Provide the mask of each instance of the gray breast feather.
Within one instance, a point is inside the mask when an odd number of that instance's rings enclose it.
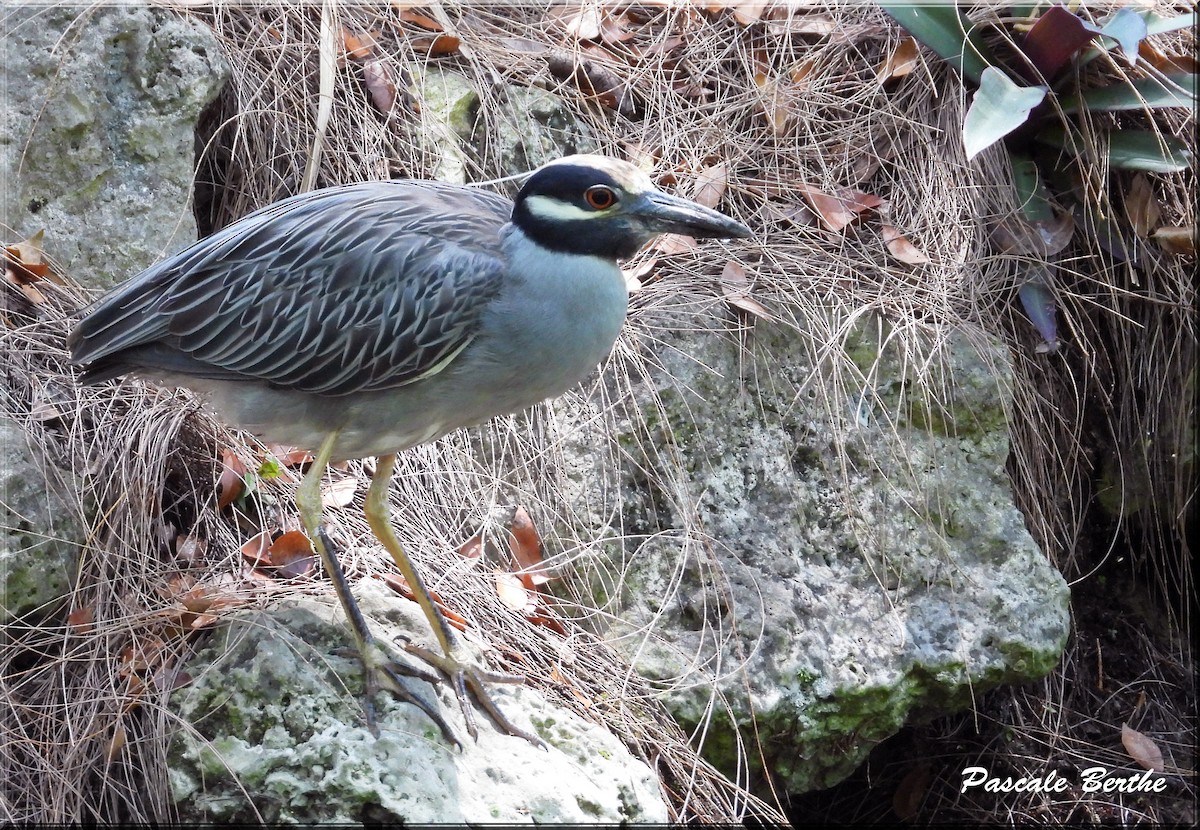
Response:
[[[512,204],[495,194],[436,183],[397,182],[353,185],[298,196],[259,211],[135,277],[102,301],[69,337],[74,362],[88,364],[85,378],[94,382],[139,369],[179,372],[205,378],[260,380],[276,387],[333,396],[392,388],[415,381],[461,351],[473,337],[483,309],[499,289],[504,267],[499,236]]]

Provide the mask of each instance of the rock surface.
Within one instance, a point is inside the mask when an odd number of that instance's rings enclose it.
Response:
[[[0,100],[5,116],[0,122],[0,179],[5,187],[0,224],[24,239],[44,228],[45,246],[68,272],[96,287],[112,285],[196,240],[196,227],[189,205],[194,164],[194,124],[202,108],[216,95],[229,70],[211,31],[172,11],[133,3],[89,6],[5,5]]]
[[[714,686],[731,707],[738,727],[764,739],[767,764],[792,793],[830,786],[850,773],[875,745],[911,720],[961,710],[987,688],[1042,677],[1057,663],[1068,634],[1068,586],[1036,546],[1013,502],[1005,467],[1008,449],[1005,412],[1007,360],[1004,350],[957,337],[932,364],[945,374],[918,382],[913,358],[904,359],[871,324],[861,325],[844,346],[867,380],[842,391],[824,388],[794,334],[760,323],[752,355],[715,333],[661,334],[656,389],[634,389],[644,427],[627,422],[618,442],[631,458],[621,471],[626,548],[619,594],[623,620],[609,631],[640,672],[661,682],[670,710],[689,729],[711,712]],[[730,773],[736,762],[732,733],[719,716],[707,737],[706,757]],[[595,476],[594,445],[585,444],[577,468]],[[599,602],[611,596],[614,579],[593,588]]]
[[[413,706],[381,693],[377,699],[381,736],[376,741],[364,726],[361,699],[361,669],[356,657],[336,655],[350,639],[340,611],[328,600],[298,599],[244,618],[215,633],[213,642],[187,665],[196,682],[175,693],[179,717],[190,726],[180,732],[172,746],[170,762],[173,794],[183,822],[258,822],[571,823],[665,822],[668,814],[653,773],[608,732],[548,703],[538,692],[522,687],[492,685],[496,701],[518,726],[537,734],[548,746],[544,751],[519,738],[499,734],[480,711],[478,742],[470,740],[452,693],[442,684],[436,691],[437,703],[464,745],[461,750],[448,745],[433,722]],[[378,581],[367,579],[356,594],[380,642],[426,627],[416,604],[389,594]],[[415,680],[409,688],[427,699],[435,693],[429,685]]]

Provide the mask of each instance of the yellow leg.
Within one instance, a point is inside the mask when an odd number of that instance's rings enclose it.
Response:
[[[461,662],[453,656],[451,631],[445,619],[435,605],[423,582],[403,548],[392,527],[387,499],[396,459],[395,453],[377,458],[377,468],[365,500],[365,515],[374,534],[391,556],[412,590],[434,632],[442,651],[441,655],[409,643],[408,650],[442,671],[451,682],[463,713],[469,734],[477,739],[477,732],[473,710],[467,695],[468,691],[502,731],[507,734],[523,738],[537,746],[545,748],[542,740],[513,725],[492,700],[485,687],[484,682],[523,683],[522,676],[495,673]]]
[[[329,462],[337,435],[336,431],[323,442],[308,472],[297,489],[297,508],[306,531],[320,557],[325,570],[334,585],[336,594],[351,625],[357,651],[363,663],[365,676],[364,706],[368,728],[377,738],[379,734],[373,701],[381,678],[390,692],[423,710],[437,725],[449,742],[460,745],[438,710],[422,699],[408,691],[399,678],[401,673],[436,682],[438,677],[392,661],[377,644],[351,592],[337,557],[335,548],[321,523],[322,508],[320,484]]]

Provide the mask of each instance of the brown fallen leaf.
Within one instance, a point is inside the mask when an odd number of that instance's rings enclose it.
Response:
[[[388,114],[392,111],[396,98],[396,88],[387,65],[382,60],[373,60],[363,64],[364,83],[374,105],[381,113]]]
[[[122,753],[127,743],[127,733],[124,725],[118,724],[115,728],[105,747],[104,757],[107,764],[113,764]]]
[[[71,611],[67,617],[67,623],[74,634],[84,635],[90,633],[94,627],[94,608],[91,606],[82,606]]]
[[[446,34],[440,34],[433,37],[419,37],[412,40],[413,50],[424,52],[427,56],[436,57],[454,54],[460,50],[461,40],[457,37]]]
[[[285,578],[296,578],[305,576],[315,571],[316,559],[312,545],[306,534],[298,530],[293,530],[282,534],[272,542],[265,555],[265,563],[277,569],[278,573]]]
[[[1121,737],[1122,744],[1132,759],[1145,769],[1160,771],[1164,769],[1164,759],[1161,751],[1155,742],[1146,735],[1131,728],[1126,724],[1122,724]]]
[[[1188,226],[1164,226],[1157,229],[1152,236],[1164,252],[1173,255],[1194,256],[1196,252],[1196,228],[1193,224]]]
[[[1158,225],[1161,217],[1161,211],[1149,180],[1145,173],[1137,173],[1133,177],[1128,190],[1125,194],[1124,203],[1126,215],[1136,235],[1142,238],[1148,238]]]
[[[356,478],[348,476],[335,481],[323,482],[321,488],[322,506],[328,508],[338,508],[347,506],[352,502],[358,487],[358,482]]]
[[[52,272],[43,252],[44,229],[41,229],[28,239],[5,248],[6,278],[13,284],[19,286],[30,285],[47,277]]]
[[[635,293],[643,287],[643,279],[651,273],[657,265],[658,261],[658,257],[647,257],[639,262],[633,269],[622,269],[622,273],[626,281],[626,285],[630,294]]]
[[[483,537],[481,533],[477,533],[461,545],[458,549],[458,553],[465,558],[472,559],[478,559],[482,556],[484,549]]]
[[[550,580],[551,576],[544,564],[541,541],[531,517],[523,506],[517,506],[509,530],[509,547],[518,568],[517,575],[528,590],[535,590]]]
[[[902,262],[912,265],[926,264],[930,262],[929,257],[920,249],[914,245],[892,225],[884,223],[881,227],[881,234],[886,247],[893,257]]]
[[[372,56],[378,42],[378,33],[374,32],[357,33],[343,27],[341,31],[342,46],[346,57],[361,62]]]
[[[199,562],[207,548],[207,540],[190,534],[185,536],[177,536],[175,542],[175,556],[177,561],[193,565]]]
[[[751,284],[747,269],[739,263],[729,259],[723,268],[721,276],[721,283],[723,295],[727,303],[733,307],[768,321],[775,321],[774,317],[765,306],[750,296]]]
[[[761,93],[756,103],[772,132],[778,138],[786,135],[793,120],[794,112],[788,90],[783,79],[776,75],[767,71],[755,72],[754,80]]]
[[[601,10],[595,3],[585,3],[579,11],[568,18],[565,23],[566,32],[572,37],[579,40],[598,40],[601,33]]]
[[[399,17],[402,21],[413,24],[428,31],[437,32],[445,31],[443,27],[438,21],[412,9],[406,8],[402,8],[399,12]]]
[[[903,822],[909,822],[916,818],[921,806],[924,802],[932,776],[932,771],[929,763],[919,763],[904,775],[893,794],[892,809],[896,816]]]
[[[502,603],[513,611],[524,611],[532,606],[532,602],[529,593],[519,577],[515,574],[497,569],[494,573],[496,592]]]
[[[699,245],[695,237],[679,234],[662,234],[650,247],[663,255],[669,256],[688,252],[693,250]]]
[[[841,188],[835,194],[826,193],[815,187],[802,183],[796,183],[795,187],[803,194],[828,229],[835,232],[842,230],[865,211],[878,208],[884,204],[880,197],[851,188]]]
[[[244,543],[239,550],[249,565],[257,565],[261,563],[269,564],[268,552],[272,540],[270,531],[262,531]]]
[[[919,54],[919,48],[914,37],[906,37],[899,42],[886,59],[877,72],[877,81],[881,83],[910,74],[918,66]]]
[[[448,623],[460,631],[465,631],[469,625],[464,617],[448,608],[435,590],[427,589],[430,597]],[[395,573],[387,573],[378,575],[393,591],[409,600],[416,601],[416,596],[403,576]]]
[[[245,482],[244,478],[247,471],[244,463],[229,448],[222,448],[222,470],[217,483],[217,506],[218,512],[234,502],[241,494],[245,488]]]
[[[728,165],[725,161],[702,169],[697,177],[697,185],[693,200],[697,203],[712,209],[716,209],[724,195],[729,181]]]

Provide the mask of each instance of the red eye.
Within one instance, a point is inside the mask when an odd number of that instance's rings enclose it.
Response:
[[[587,189],[584,194],[585,201],[592,208],[596,210],[605,210],[611,207],[617,203],[618,197],[615,191],[608,186],[600,185],[596,185]]]

